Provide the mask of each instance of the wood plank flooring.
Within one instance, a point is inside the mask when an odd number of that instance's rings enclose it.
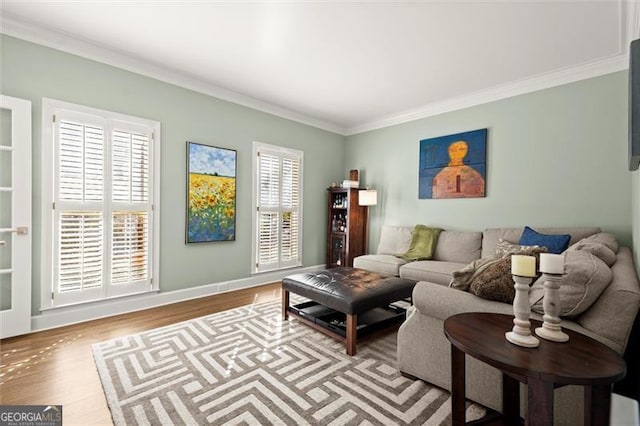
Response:
[[[281,283],[272,284],[206,297],[136,312],[30,334],[0,341],[0,404],[14,404],[63,405],[63,425],[112,425],[111,417],[93,359],[91,344],[118,337],[136,333],[253,303],[259,303],[280,299]]]

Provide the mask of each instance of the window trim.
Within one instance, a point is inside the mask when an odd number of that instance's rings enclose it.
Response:
[[[304,205],[303,201],[304,175],[304,152],[300,150],[255,141],[253,142],[252,171],[252,243],[251,272],[253,275],[263,273],[294,268],[302,266],[303,248]],[[299,213],[298,258],[297,262],[280,267],[280,260],[278,266],[271,268],[262,268],[257,267],[258,246],[258,206],[259,192],[258,153],[267,151],[277,155],[288,155],[298,157],[300,162],[299,195]]]
[[[157,292],[160,287],[160,207],[161,135],[161,124],[157,121],[54,99],[42,97],[42,106],[41,138],[42,144],[41,167],[42,172],[41,181],[41,267],[41,286],[40,311],[77,305],[85,305],[89,303],[140,294]],[[101,298],[90,300],[84,300],[80,302],[54,306],[51,295],[54,291],[54,274],[53,265],[57,250],[53,243],[56,210],[53,209],[55,191],[54,174],[55,170],[54,127],[53,118],[57,111],[63,111],[73,114],[93,115],[100,120],[107,120],[113,123],[120,121],[125,122],[127,128],[133,128],[137,126],[144,126],[152,129],[152,140],[149,167],[149,196],[151,205],[150,216],[151,226],[150,259],[151,287],[147,290],[122,294],[116,290],[110,293],[103,291]],[[105,139],[109,136],[105,132]]]

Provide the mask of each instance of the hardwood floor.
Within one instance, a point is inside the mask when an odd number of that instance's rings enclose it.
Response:
[[[221,294],[141,311],[25,335],[0,341],[0,404],[36,405],[63,405],[63,421],[65,425],[112,425],[111,417],[93,359],[91,348],[92,344],[118,337],[136,333],[245,305],[280,299],[280,282],[263,286]]]

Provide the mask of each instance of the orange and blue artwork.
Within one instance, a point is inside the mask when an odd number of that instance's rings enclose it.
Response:
[[[186,243],[235,240],[236,210],[236,160],[237,154],[235,150],[214,147],[191,142],[187,142],[188,191],[187,208],[187,228]]]
[[[445,136],[422,140],[420,142],[419,175],[419,199],[473,198],[478,197],[485,197],[486,185],[486,150],[487,128]]]

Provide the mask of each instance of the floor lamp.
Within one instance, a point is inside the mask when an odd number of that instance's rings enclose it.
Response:
[[[369,244],[369,232],[368,228],[369,216],[369,206],[373,206],[377,204],[377,190],[371,189],[367,189],[363,190],[359,190],[358,203],[361,206],[365,206],[366,210],[365,211],[365,254],[368,254]]]

